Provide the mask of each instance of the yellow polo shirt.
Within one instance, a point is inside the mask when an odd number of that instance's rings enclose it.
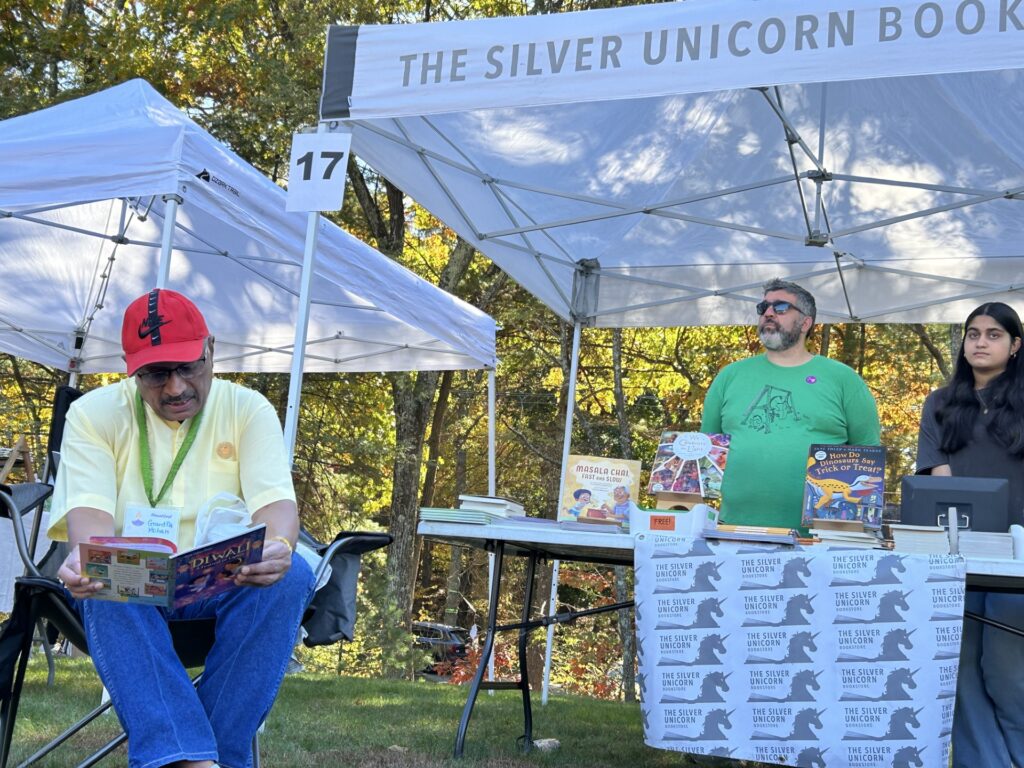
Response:
[[[181,508],[178,549],[190,548],[194,545],[196,511],[217,493],[227,492],[243,498],[252,513],[275,501],[296,500],[280,424],[272,405],[259,393],[229,382],[214,379],[195,440],[174,480],[158,506]],[[77,507],[93,507],[113,515],[117,533],[122,533],[126,508],[130,505],[149,506],[140,469],[140,432],[135,416],[136,381],[133,377],[90,392],[73,403],[68,414],[61,449],[61,460],[51,507],[48,535],[54,540],[67,540],[66,512]],[[145,408],[152,460],[154,495],[161,489],[179,447],[184,441],[191,421],[166,423],[147,404]]]

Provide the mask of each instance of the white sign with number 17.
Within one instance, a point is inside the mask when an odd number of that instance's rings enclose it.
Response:
[[[341,210],[344,194],[348,156],[351,144],[351,133],[346,131],[333,133],[297,133],[293,135],[286,206],[287,212],[334,211]]]

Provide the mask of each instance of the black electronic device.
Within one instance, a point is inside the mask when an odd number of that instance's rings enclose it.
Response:
[[[1009,482],[1003,478],[988,478],[918,475],[903,477],[901,484],[901,523],[910,525],[939,526],[950,527],[949,510],[955,507],[958,528],[989,532],[1007,532],[1011,522],[1009,512]]]

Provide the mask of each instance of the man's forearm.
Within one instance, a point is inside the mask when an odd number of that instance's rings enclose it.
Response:
[[[253,522],[258,523],[264,523],[267,527],[266,537],[268,541],[276,536],[281,536],[288,540],[293,549],[298,536],[299,524],[297,510],[294,502],[287,500],[283,500],[266,505],[258,510],[253,515]]]
[[[78,507],[70,510],[67,514],[68,543],[73,546],[86,541],[92,536],[111,536],[116,534],[113,517],[109,513],[95,508],[83,507]]]

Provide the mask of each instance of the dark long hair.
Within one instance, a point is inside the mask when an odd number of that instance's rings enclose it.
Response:
[[[1014,354],[1008,360],[1006,370],[991,381],[985,389],[987,406],[992,417],[989,427],[992,436],[1016,458],[1024,458],[1024,355]],[[970,443],[980,412],[980,404],[975,389],[974,371],[965,358],[964,347],[962,343],[955,362],[954,372],[946,388],[946,398],[936,414],[941,430],[941,449],[947,453],[954,453]],[[978,316],[990,317],[1012,337],[1024,339],[1024,328],[1016,311],[1005,303],[991,302],[978,307],[966,318],[963,329],[965,338],[970,323]]]

